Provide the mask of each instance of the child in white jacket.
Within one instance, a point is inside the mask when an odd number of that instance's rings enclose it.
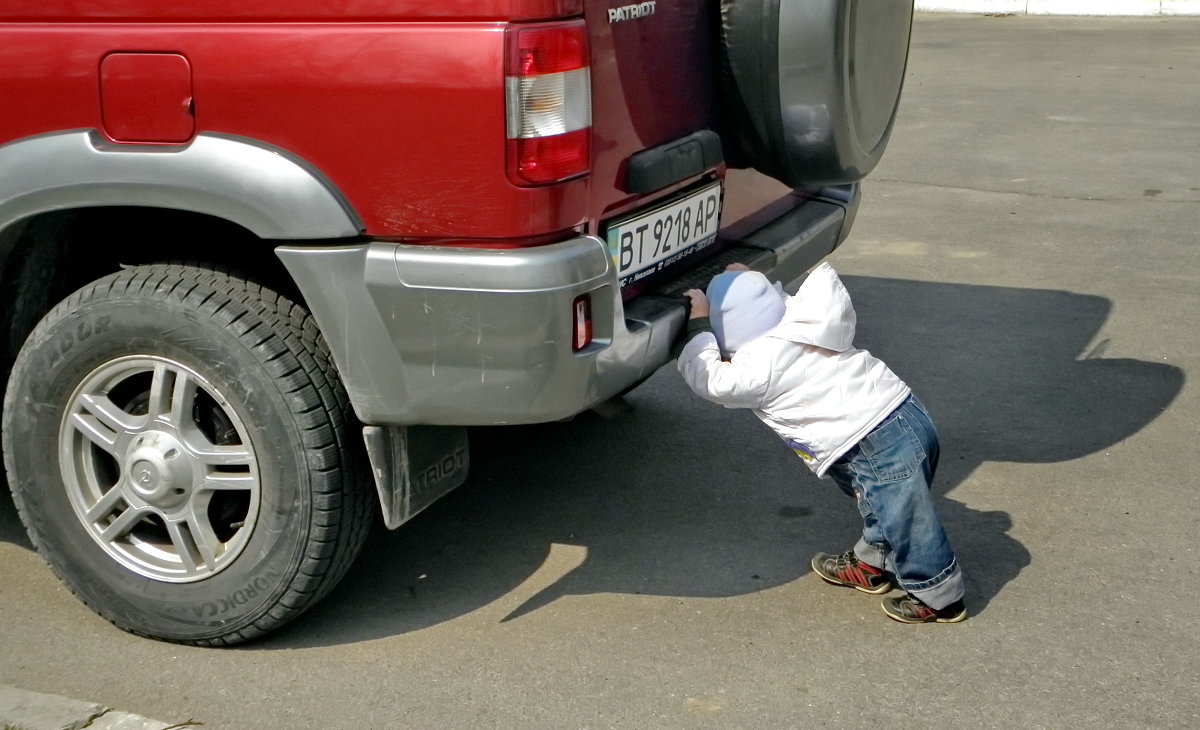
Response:
[[[940,451],[936,430],[923,405],[886,365],[866,351],[853,348],[856,317],[850,298],[833,268],[825,262],[812,271],[793,297],[759,273],[737,263],[711,280],[706,293],[694,288],[686,292],[690,306],[687,340],[677,363],[684,380],[696,394],[726,407],[748,408],[778,433],[818,477],[830,476],[845,493],[856,497],[865,529],[855,548],[839,555],[816,554],[812,569],[827,582],[878,595],[899,587],[906,595],[884,599],[882,608],[889,617],[905,623],[953,623],[966,619],[962,573],[938,517],[930,490]]]

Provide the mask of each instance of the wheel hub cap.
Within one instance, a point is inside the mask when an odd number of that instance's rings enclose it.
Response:
[[[128,483],[134,494],[150,505],[166,508],[177,506],[186,496],[193,486],[193,476],[188,459],[181,458],[182,448],[178,441],[169,434],[161,432],[152,432],[134,440],[135,447],[127,459]]]
[[[82,382],[69,401],[60,432],[59,463],[71,505],[88,535],[115,560],[141,576],[165,582],[184,583],[209,578],[230,565],[247,546],[256,524],[261,494],[257,460],[248,432],[236,410],[212,384],[182,363],[158,356],[136,355],[115,359],[96,368]]]

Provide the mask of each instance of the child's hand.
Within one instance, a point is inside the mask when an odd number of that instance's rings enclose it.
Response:
[[[696,289],[689,289],[684,292],[684,296],[689,299],[689,318],[694,319],[709,316],[709,304],[706,295],[702,290]]]

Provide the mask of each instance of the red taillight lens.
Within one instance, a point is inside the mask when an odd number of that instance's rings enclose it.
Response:
[[[593,328],[590,295],[581,295],[574,300],[573,307],[573,350],[577,352],[588,346],[593,341]]]
[[[588,173],[590,166],[590,144],[591,110],[590,77],[587,61],[586,26],[582,20],[511,27],[507,36],[508,49],[506,83],[508,158],[508,175],[515,184],[523,186],[549,184]]]
[[[569,178],[588,171],[590,156],[590,135],[586,129],[553,136],[509,140],[510,172],[515,173],[519,183],[546,184]]]
[[[586,46],[586,27],[582,21],[573,21],[565,23],[557,23],[516,27],[510,30],[508,75],[528,76],[564,72],[587,67]]]

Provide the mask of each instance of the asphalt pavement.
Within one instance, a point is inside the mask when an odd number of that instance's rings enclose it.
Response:
[[[545,426],[475,431],[472,481],[398,532],[377,534],[345,582],[316,609],[275,636],[242,648],[221,650],[175,646],[126,635],[95,616],[59,585],[26,540],[7,496],[0,496],[0,684],[102,704],[168,723],[201,723],[208,728],[659,728],[962,727],[1135,728],[1200,727],[1200,591],[1197,587],[1200,484],[1194,462],[1200,418],[1200,19],[919,16],[916,21],[904,99],[889,151],[867,184],[854,233],[832,257],[859,309],[859,343],[888,361],[930,407],[944,437],[938,505],[967,574],[969,619],[960,625],[905,626],[886,620],[877,598],[824,585],[807,566],[813,552],[843,549],[855,540],[857,511],[829,482],[815,480],[749,413],[723,410],[693,398],[669,366],[629,396],[630,412]]]

